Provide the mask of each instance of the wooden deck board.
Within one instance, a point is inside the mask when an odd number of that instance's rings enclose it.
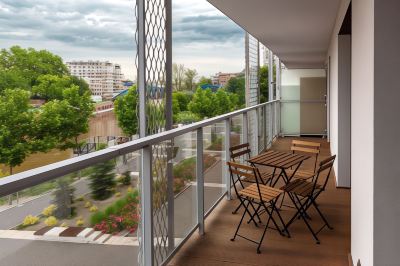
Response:
[[[239,203],[236,199],[229,201],[223,200],[206,220],[205,235],[201,237],[195,232],[168,265],[272,265],[325,266],[348,265],[348,255],[350,251],[350,189],[339,189],[335,187],[334,175],[332,174],[327,189],[319,198],[320,208],[335,230],[324,229],[319,235],[322,244],[317,245],[302,220],[295,221],[290,227],[291,239],[280,236],[275,230],[268,230],[261,249],[261,254],[256,254],[256,245],[239,238],[234,243],[229,240],[233,235],[240,218],[243,208],[236,216],[231,213]],[[329,145],[325,140],[316,138],[295,138],[301,140],[321,142],[321,152],[319,160],[327,158],[330,154]],[[263,228],[255,228],[253,224],[242,226],[241,233],[256,239],[260,236]],[[273,145],[274,150],[289,151],[292,138],[281,138]],[[281,213],[286,221],[295,212],[291,208],[284,207]],[[313,218],[311,224],[316,228],[322,224],[313,209],[310,213]],[[313,159],[308,159],[302,167],[313,167]]]

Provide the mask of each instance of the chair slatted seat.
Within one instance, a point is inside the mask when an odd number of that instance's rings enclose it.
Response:
[[[284,190],[277,189],[267,186],[263,185],[259,185],[261,196],[259,195],[257,185],[253,184],[238,192],[240,193],[238,194],[245,196],[255,199],[259,200],[263,199],[267,201],[268,201],[272,200],[280,195],[283,191]]]

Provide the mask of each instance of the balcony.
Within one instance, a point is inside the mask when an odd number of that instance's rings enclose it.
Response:
[[[292,225],[290,232],[293,238],[289,239],[281,236],[273,230],[268,231],[262,247],[262,254],[256,254],[254,244],[239,238],[234,243],[229,240],[234,233],[241,214],[232,215],[232,211],[238,206],[238,200],[222,201],[207,219],[205,225],[205,235],[194,234],[172,260],[168,265],[302,265],[306,266],[319,265],[348,265],[350,246],[350,189],[336,188],[334,174],[331,174],[330,181],[324,194],[319,201],[320,207],[335,230],[325,230],[320,234],[321,244],[317,246],[303,222],[299,220]],[[292,138],[287,137],[278,139],[271,148],[275,150],[289,151]],[[321,160],[331,155],[329,145],[325,140],[316,138],[300,138],[304,140],[321,142]],[[259,237],[263,228],[256,228],[251,224],[243,227],[244,234],[255,239]],[[283,206],[282,216],[284,220],[289,219],[294,210]],[[323,224],[317,221],[310,222],[315,229]],[[310,212],[312,217],[318,217],[315,210]],[[308,162],[304,166],[312,168],[312,163]],[[291,203],[286,196],[285,205]]]
[[[336,230],[321,233],[322,245],[316,245],[303,223],[297,221],[291,229],[292,239],[283,238],[274,232],[268,232],[260,255],[256,254],[253,244],[239,240],[233,243],[229,239],[240,217],[231,213],[238,200],[227,200],[233,192],[227,173],[225,165],[229,147],[249,140],[256,153],[267,148],[288,151],[292,137],[278,138],[277,127],[279,123],[279,100],[258,105],[119,145],[64,161],[11,176],[0,180],[0,194],[3,198],[3,207],[8,207],[5,203],[8,196],[17,194],[26,200],[0,212],[2,224],[0,243],[3,248],[0,265],[26,265],[32,262],[41,265],[98,265],[99,261],[109,265],[135,265],[141,256],[154,256],[155,265],[169,260],[171,265],[241,263],[245,257],[247,263],[256,265],[261,261],[270,261],[279,265],[290,265],[295,261],[303,265],[316,265],[323,260],[335,265],[345,265],[349,251],[349,219],[350,191],[345,189],[335,189],[334,176],[331,177],[328,189],[320,202],[322,208]],[[113,171],[120,172],[128,168],[132,171],[141,171],[138,177],[140,192],[139,203],[143,209],[138,214],[143,222],[139,225],[140,233],[135,230],[131,232],[104,233],[80,226],[80,234],[70,235],[66,232],[76,230],[74,226],[60,227],[61,220],[57,226],[43,227],[47,215],[41,214],[40,222],[31,226],[15,226],[30,214],[35,215],[52,202],[51,196],[57,191],[27,198],[28,193],[43,185],[71,178],[71,184],[84,200],[76,198],[78,215],[95,206],[102,210],[118,201],[119,197],[112,197],[104,207],[102,201],[91,201],[91,206],[86,206],[85,191],[88,179],[85,173],[94,165],[116,159]],[[183,183],[183,187],[170,186],[178,181],[178,169],[184,161],[193,161],[188,170],[196,175]],[[173,180],[165,180],[157,168],[161,165],[168,167],[167,156],[173,167]],[[321,159],[330,155],[329,144],[324,139],[312,138],[322,144]],[[259,229],[248,226],[249,235],[259,235]],[[286,219],[294,210],[284,207],[283,215]],[[214,147],[210,145],[213,134],[220,144]],[[166,152],[153,156],[163,148],[162,143],[167,143]],[[78,221],[81,217],[65,218],[67,223]],[[122,197],[127,193],[122,185],[118,190]],[[37,254],[50,254],[47,256],[37,256]],[[164,189],[156,187],[164,184]],[[174,149],[167,148],[172,144]],[[150,240],[151,246],[145,243]]]

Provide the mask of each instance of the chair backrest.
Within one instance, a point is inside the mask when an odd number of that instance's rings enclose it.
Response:
[[[315,173],[317,166],[318,157],[320,152],[320,148],[321,144],[317,142],[313,142],[296,140],[292,140],[292,142],[291,151],[294,153],[299,152],[306,153],[312,156],[315,156],[315,159],[313,172]]]
[[[235,184],[235,174],[238,178],[242,177],[246,177],[251,179],[255,179],[256,181],[257,186],[260,199],[262,199],[262,197],[259,185],[259,178],[260,178],[258,173],[257,168],[256,168],[252,166],[242,164],[231,161],[229,162],[227,162],[227,163],[229,170],[232,183],[232,184]],[[234,185],[234,188],[237,196],[239,196],[236,186]]]
[[[328,182],[331,171],[336,157],[336,155],[333,155],[324,160],[319,163],[319,167],[315,175],[314,180],[314,190],[313,188],[314,191],[316,187],[318,183],[318,182],[322,177],[320,176],[325,176],[325,178],[323,180],[321,190],[325,190],[326,186]]]
[[[245,160],[250,159],[251,153],[251,151],[249,143],[246,143],[242,144],[230,147],[229,152],[230,150],[230,157],[232,161],[236,162],[240,162],[240,158],[243,158]]]

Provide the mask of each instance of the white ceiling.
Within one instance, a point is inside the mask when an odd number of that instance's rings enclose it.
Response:
[[[287,68],[323,68],[331,36],[333,30],[341,0],[208,0],[208,1],[274,52],[284,63]]]

